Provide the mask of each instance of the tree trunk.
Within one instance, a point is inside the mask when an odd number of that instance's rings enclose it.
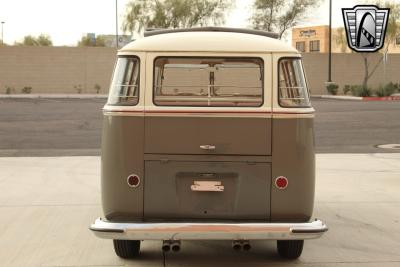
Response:
[[[363,88],[367,88],[368,84],[369,75],[368,64],[368,55],[363,53],[364,54],[361,54],[363,58],[364,62],[364,74],[363,85],[362,83],[363,87]]]
[[[375,72],[383,60],[384,56],[382,56],[371,70],[370,72],[369,68],[369,64],[368,59],[369,54],[365,53],[361,53],[362,58],[363,56],[364,66],[364,75],[363,84],[363,88],[367,88],[369,79]]]
[[[274,7],[274,1],[271,1],[270,15],[267,29],[268,32],[272,32],[273,17],[274,9],[273,11]]]

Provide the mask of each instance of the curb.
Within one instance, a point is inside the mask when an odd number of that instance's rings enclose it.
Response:
[[[35,99],[39,98],[50,99],[94,99],[92,98],[101,99],[105,99],[109,96],[108,95],[100,94],[0,94],[0,99]]]
[[[314,98],[329,99],[340,100],[344,100],[363,101],[400,101],[400,95],[396,95],[383,97],[364,97],[348,96],[344,96],[326,95],[313,95],[310,97]]]
[[[363,100],[363,97],[350,96],[346,96],[328,95],[311,95],[312,98],[330,99],[341,100],[354,100],[359,101]]]
[[[363,97],[363,101],[400,101],[400,96],[388,96],[386,97]]]

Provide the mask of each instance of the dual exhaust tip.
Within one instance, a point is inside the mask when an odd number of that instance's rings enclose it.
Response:
[[[239,250],[248,251],[251,249],[251,245],[250,245],[249,241],[244,241],[246,240],[240,241],[235,240],[235,241],[232,242],[232,248],[236,251],[241,251]]]
[[[164,240],[162,246],[162,251],[164,252],[168,252],[172,250],[174,252],[179,252],[180,250],[181,242],[177,240],[171,240],[173,241],[168,240]]]
[[[164,253],[172,251],[174,252],[178,252],[180,251],[181,243],[179,240],[164,240],[162,244],[162,250]],[[248,251],[252,248],[249,242],[250,241],[244,241],[246,240],[238,241],[236,240],[232,242],[232,248],[236,251],[241,251],[239,250]]]

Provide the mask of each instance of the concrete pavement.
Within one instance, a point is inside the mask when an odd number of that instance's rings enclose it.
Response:
[[[321,239],[306,241],[303,254],[299,260],[291,262],[280,260],[275,251],[275,242],[267,241],[253,242],[252,251],[236,253],[232,249],[229,241],[182,242],[182,252],[163,255],[161,251],[161,242],[143,242],[141,257],[136,261],[120,259],[114,254],[111,241],[98,239],[88,230],[88,225],[97,217],[101,215],[99,173],[100,161],[99,157],[4,157],[0,159],[0,266],[172,266],[300,266],[331,267],[335,266],[391,267],[400,266],[400,154],[318,154],[317,159],[317,173],[316,200],[314,216],[325,220],[331,229]]]

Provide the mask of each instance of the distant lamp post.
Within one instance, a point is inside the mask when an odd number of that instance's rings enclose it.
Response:
[[[3,26],[5,22],[3,20],[1,23],[1,40],[2,46],[4,44],[3,33]]]
[[[116,15],[115,13],[116,21],[116,47],[118,50],[119,45],[118,38],[119,40],[118,35],[118,0],[116,0],[116,10],[115,8]]]
[[[332,68],[331,69],[332,61],[332,0],[329,0],[329,55],[328,72],[328,83],[332,82],[331,72]]]
[[[336,95],[338,91],[338,84],[332,82],[332,0],[329,0],[329,43],[328,62],[328,78],[326,82],[325,83],[326,90],[331,94]]]

